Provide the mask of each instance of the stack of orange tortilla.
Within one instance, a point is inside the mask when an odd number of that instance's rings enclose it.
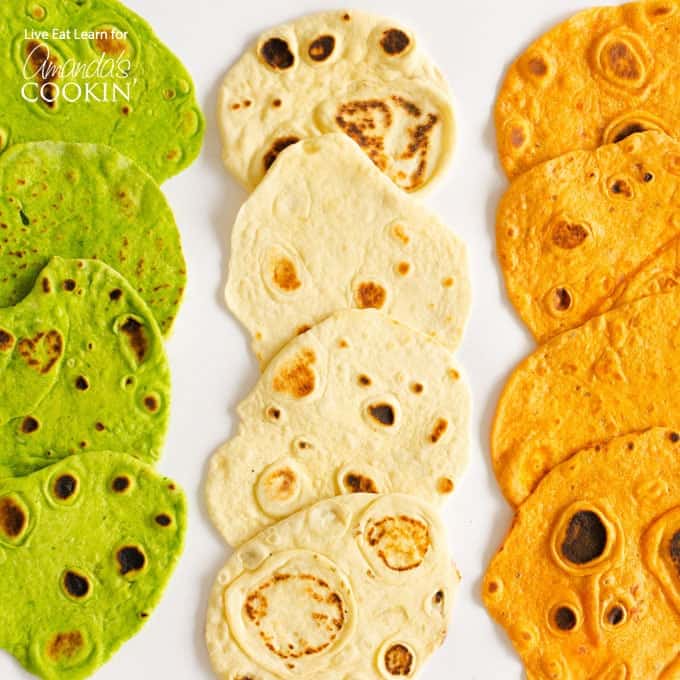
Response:
[[[497,220],[497,248],[509,298],[541,346],[514,370],[500,398],[491,437],[492,462],[501,490],[518,512],[511,532],[489,568],[483,587],[486,607],[507,630],[531,678],[667,679],[680,677],[680,651],[674,641],[680,629],[680,409],[674,395],[680,356],[680,196],[680,101],[675,67],[680,61],[680,5],[672,0],[650,1],[583,11],[542,36],[512,65],[501,88],[496,109],[499,155],[512,183],[500,203]]]

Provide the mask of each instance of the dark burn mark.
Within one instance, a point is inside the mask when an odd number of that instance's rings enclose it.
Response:
[[[566,311],[570,309],[572,305],[572,300],[571,295],[567,289],[559,287],[555,289],[553,297],[553,302],[554,308],[558,311]]]
[[[433,600],[434,604],[440,604],[443,602],[444,598],[444,594],[443,590],[438,590],[433,597]]]
[[[52,659],[56,661],[61,661],[65,659],[70,659],[77,655],[83,647],[85,643],[83,635],[80,631],[70,631],[72,632],[58,633],[53,636],[47,646],[47,655]]]
[[[23,419],[21,426],[21,431],[26,434],[33,433],[39,429],[39,422],[33,416],[28,416]]]
[[[0,328],[0,351],[9,351],[14,345],[14,336],[10,332]]]
[[[672,432],[669,434],[669,438],[671,442],[676,443],[680,440],[680,435],[676,432]]]
[[[89,389],[89,384],[88,379],[81,375],[76,378],[75,384],[77,389],[83,391],[85,391]]]
[[[586,510],[576,512],[569,521],[564,541],[561,547],[562,554],[569,562],[579,565],[585,565],[601,557],[606,548],[608,539],[607,530],[601,518],[593,511]]]
[[[358,473],[350,472],[344,476],[343,483],[346,489],[347,489],[352,493],[370,493],[377,494],[378,490],[377,486],[371,478]]]
[[[640,123],[631,123],[620,130],[615,136],[612,143],[617,143],[622,141],[628,137],[634,134],[639,133],[647,131],[646,130],[645,126]]]
[[[47,277],[43,277],[42,280],[42,289],[44,293],[50,293],[51,291],[51,285],[50,281]]]
[[[445,433],[448,427],[448,421],[440,417],[436,422],[432,431],[429,436],[429,441],[433,444],[438,442]]]
[[[625,42],[617,41],[609,46],[607,50],[607,57],[610,66],[614,74],[619,78],[626,80],[636,80],[641,76],[640,66],[636,57]]]
[[[397,55],[403,53],[408,47],[410,43],[410,39],[404,31],[394,28],[385,30],[379,43],[385,52],[385,53],[391,56]]]
[[[557,628],[562,631],[572,631],[576,626],[577,622],[577,618],[576,614],[572,608],[565,606],[561,606],[554,612],[554,622]]]
[[[510,139],[511,145],[516,149],[521,148],[524,144],[526,140],[526,136],[524,131],[520,126],[516,126],[511,129]]]
[[[275,407],[271,407],[267,410],[267,414],[271,419],[276,420],[278,420],[281,416],[281,410]]]
[[[70,292],[74,291],[76,287],[76,283],[75,280],[71,279],[66,279],[63,283],[63,287],[66,291]]]
[[[609,608],[606,614],[606,619],[609,624],[613,626],[619,625],[624,621],[625,617],[625,611],[622,606],[617,604]]]
[[[53,490],[55,497],[61,500],[67,500],[75,494],[78,485],[78,481],[72,474],[65,474],[58,476],[54,483]]]
[[[579,247],[588,237],[589,233],[585,226],[578,223],[572,223],[562,220],[556,224],[552,232],[552,240],[553,244],[560,248],[570,250]]]
[[[355,295],[356,302],[359,308],[374,308],[378,309],[382,308],[385,303],[387,295],[385,288],[376,282],[362,282],[356,290]]]
[[[95,424],[95,429],[99,432],[101,432],[105,430],[106,429],[104,424],[102,422],[98,422],[96,423]]]
[[[21,221],[24,226],[29,226],[30,224],[30,220],[26,214],[23,210],[20,210],[19,213]]]
[[[287,258],[279,258],[274,264],[272,276],[274,284],[280,289],[286,292],[292,292],[300,288],[302,284],[297,275],[297,271],[293,262]],[[298,335],[307,331],[310,327],[306,325]]]
[[[542,77],[546,75],[548,71],[548,66],[546,62],[541,56],[531,58],[528,63],[528,69],[531,74],[538,77]]]
[[[316,62],[322,62],[329,58],[335,47],[335,38],[331,35],[322,35],[317,38],[310,44],[308,52],[310,58]]]
[[[280,153],[288,147],[300,141],[300,138],[295,136],[286,136],[277,139],[273,142],[270,148],[264,156],[263,161],[265,172],[268,171],[273,164]]]
[[[122,296],[122,290],[117,288],[110,291],[109,296],[110,300],[113,301],[119,301]]]
[[[119,493],[123,493],[128,489],[130,485],[130,481],[129,477],[120,475],[115,478],[112,483],[112,488],[114,492]]]
[[[163,513],[156,516],[155,521],[158,525],[162,527],[166,527],[170,526],[172,522],[171,518],[167,514]]]
[[[669,550],[670,557],[673,564],[676,570],[678,576],[680,576],[680,530],[675,532],[670,541]]]
[[[415,394],[420,394],[424,391],[424,387],[421,383],[415,382],[416,383],[412,383],[410,387],[411,391]]]
[[[378,422],[382,425],[390,427],[394,425],[395,421],[395,413],[393,407],[390,405],[385,403],[381,403],[369,406],[369,414]]]
[[[48,373],[56,363],[61,355],[63,350],[63,340],[61,334],[56,330],[51,330],[46,333],[41,332],[32,338],[25,338],[21,339],[18,345],[19,353],[29,366],[43,374]],[[42,364],[36,355],[40,356],[40,353],[44,354],[44,363]]]
[[[22,507],[13,499],[9,497],[0,499],[0,531],[6,537],[10,539],[16,539],[22,534],[26,527],[27,523],[27,517]]]
[[[146,557],[142,551],[137,547],[133,546],[127,546],[119,549],[116,556],[119,564],[119,573],[124,576],[130,573],[141,571],[146,566]]]
[[[646,183],[653,181],[654,177],[654,175],[650,172],[646,172],[643,176],[643,181]]]
[[[145,330],[143,324],[132,317],[128,317],[120,327],[121,331],[127,335],[130,345],[140,363],[144,360],[148,347],[148,342]]]
[[[335,120],[340,129],[352,139],[364,150],[375,165],[383,171],[387,169],[387,158],[385,154],[384,139],[382,135],[373,133],[379,128],[388,129],[392,126],[393,121],[392,112],[385,102],[378,99],[353,101],[341,104],[338,109]]]
[[[313,350],[309,349],[304,349],[299,352],[297,356],[287,363],[278,371],[273,380],[273,388],[276,392],[287,393],[295,398],[300,399],[309,395],[314,391],[316,382],[315,373],[311,367],[316,361],[316,356]]]
[[[26,43],[25,52],[27,62],[30,67],[39,86],[39,96],[48,109],[53,109],[56,104],[56,90],[54,83],[58,78],[59,68],[58,63],[55,58],[51,55],[48,46],[35,40],[30,40]]]
[[[158,411],[159,405],[158,400],[154,395],[149,395],[144,398],[144,406],[149,412],[154,413]]]
[[[627,181],[623,179],[617,179],[611,186],[611,192],[616,195],[621,195],[630,198],[633,192],[631,187]]]
[[[410,115],[416,118],[420,117],[422,113],[421,109],[414,103],[408,100],[403,97],[396,95],[392,95],[391,100]]]
[[[276,70],[285,70],[294,66],[295,58],[289,47],[288,43],[283,39],[275,37],[266,41],[260,49],[260,54],[263,60],[272,68]]]
[[[72,597],[77,599],[81,599],[87,596],[90,591],[90,582],[86,577],[73,571],[67,571],[64,576],[63,581],[63,585],[66,592]]]
[[[411,673],[414,659],[410,650],[404,644],[395,644],[385,651],[384,661],[386,670],[393,676],[409,676]]]
[[[371,385],[372,383],[371,379],[366,375],[362,374],[358,376],[358,381],[359,385],[363,387],[367,387]]]

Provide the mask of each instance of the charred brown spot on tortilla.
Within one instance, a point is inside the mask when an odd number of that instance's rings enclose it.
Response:
[[[440,494],[446,495],[452,493],[454,489],[454,483],[451,479],[446,477],[443,477],[438,480],[437,489]]]
[[[436,604],[441,604],[444,600],[444,592],[443,590],[439,590],[434,594],[433,599],[433,603]]]
[[[421,383],[415,382],[413,383],[412,383],[410,387],[411,391],[415,394],[420,394],[424,391],[424,387]]]
[[[50,281],[47,277],[43,277],[42,280],[42,289],[44,293],[50,293],[51,291],[51,285]]]
[[[292,135],[278,138],[272,144],[269,149],[265,154],[263,158],[263,163],[265,171],[268,171],[275,161],[280,153],[288,147],[300,141],[300,138]]]
[[[272,102],[272,106],[276,108],[277,108],[281,107],[282,103],[282,100],[279,98],[275,98]]]
[[[308,396],[314,391],[316,381],[315,374],[311,367],[316,361],[316,356],[313,350],[309,349],[304,349],[299,352],[297,356],[290,361],[284,364],[277,372],[273,380],[273,389],[277,392],[286,393],[298,399]]]
[[[86,644],[81,631],[59,632],[51,638],[47,645],[46,651],[49,658],[57,662],[70,659],[76,656]]]
[[[149,412],[154,413],[159,410],[159,404],[158,400],[155,396],[151,395],[147,395],[144,399],[144,406]]]
[[[403,30],[392,28],[384,31],[380,40],[380,44],[386,54],[393,56],[403,53],[409,46],[411,41],[409,37]]]
[[[78,390],[85,391],[89,389],[89,383],[86,377],[81,375],[76,378],[75,385]]]
[[[73,496],[76,492],[78,487],[78,482],[77,478],[70,474],[62,474],[57,477],[53,486],[53,492],[55,497],[60,500],[67,500]]]
[[[452,287],[454,283],[454,281],[452,277],[448,277],[446,278],[441,281],[443,287],[448,288]]]
[[[680,440],[680,434],[676,432],[672,432],[669,434],[669,438],[671,442],[676,443]]]
[[[619,604],[615,604],[608,609],[605,615],[606,620],[609,624],[613,626],[617,626],[624,622],[626,616],[626,612],[623,606]]]
[[[572,296],[566,288],[559,287],[554,290],[552,298],[552,304],[555,310],[560,311],[566,311],[570,309],[572,305]]]
[[[112,27],[105,27],[97,30],[97,36],[94,41],[94,46],[100,52],[112,56],[119,56],[126,53],[129,48],[127,40],[121,37],[122,32],[118,31]]]
[[[0,328],[0,351],[8,351],[12,349],[15,341],[14,336],[10,332]]]
[[[32,433],[38,430],[40,426],[38,420],[31,416],[28,416],[23,419],[21,426],[21,431],[26,434]]]
[[[599,515],[592,511],[584,510],[575,513],[571,518],[567,527],[566,534],[561,547],[561,553],[569,562],[579,565],[585,565],[597,559],[603,555],[607,545],[608,539],[607,529]]]
[[[281,501],[289,500],[294,494],[297,482],[297,476],[291,468],[284,467],[271,472],[264,481],[267,490],[268,498]]]
[[[172,520],[169,515],[165,514],[166,513],[161,513],[155,517],[155,521],[159,526],[163,527],[167,527],[172,524]]]
[[[576,627],[577,621],[577,616],[573,609],[567,606],[561,606],[556,609],[554,613],[554,623],[557,628],[562,631],[571,631]]]
[[[523,128],[519,126],[515,126],[511,129],[510,136],[510,142],[512,146],[516,149],[520,149],[524,145],[526,141],[526,137],[525,132]]]
[[[410,264],[407,262],[400,262],[397,266],[397,271],[400,275],[404,276],[408,274],[410,270]]]
[[[126,546],[120,549],[119,549],[116,555],[119,567],[119,573],[124,576],[128,574],[141,571],[146,565],[146,556],[137,546]]]
[[[311,329],[311,325],[305,324],[296,329],[296,335],[301,335],[305,333]]]
[[[531,58],[528,62],[528,69],[531,74],[535,76],[540,77],[545,76],[548,72],[548,66],[544,58],[539,56]]]
[[[379,557],[388,568],[397,571],[409,571],[421,565],[429,549],[431,541],[428,526],[421,521],[406,515],[384,517],[380,520],[370,522],[366,529],[366,539],[369,545],[375,549]]]
[[[674,533],[670,540],[669,545],[669,554],[672,562],[676,570],[678,576],[680,576],[680,530]]]
[[[414,661],[412,652],[404,645],[398,643],[389,647],[386,651],[384,657],[384,662],[386,670],[393,676],[410,676]]]
[[[104,431],[106,429],[104,424],[103,423],[98,421],[98,422],[95,423],[95,429],[100,432]]]
[[[396,420],[394,408],[390,404],[384,403],[377,403],[369,406],[368,409],[369,415],[380,424],[389,427],[393,426]]]
[[[245,600],[244,613],[251,624],[255,626],[260,637],[269,651],[284,660],[294,660],[319,654],[331,646],[346,624],[345,606],[339,593],[332,589],[328,582],[312,573],[295,573],[275,572],[272,576],[249,592]],[[295,594],[296,605],[306,610],[311,609],[308,614],[317,624],[315,641],[311,641],[294,630],[288,630],[287,641],[278,634],[272,634],[283,622],[276,618],[270,623],[268,619],[270,615],[269,597],[275,597],[274,592],[282,588],[289,594]]]
[[[422,112],[420,108],[413,102],[408,100],[401,96],[397,95],[392,95],[390,99],[401,108],[406,112],[413,117],[417,118],[421,116]]]
[[[116,289],[111,290],[109,294],[109,297],[111,301],[119,301],[123,294],[121,289],[116,288]]]
[[[286,292],[291,292],[300,288],[302,284],[297,275],[297,271],[294,263],[289,258],[281,257],[274,263],[272,276],[274,284],[280,289]]]
[[[87,596],[90,591],[90,584],[89,580],[86,576],[70,570],[64,574],[63,581],[64,590],[72,597],[76,599],[81,599]]]
[[[353,472],[348,472],[343,479],[343,484],[347,490],[353,493],[370,493],[377,494],[379,489],[372,478]]]
[[[260,55],[264,62],[272,68],[276,70],[285,70],[292,67],[295,62],[295,58],[289,47],[287,41],[281,38],[274,37],[267,40],[260,48]]]
[[[24,510],[17,501],[10,497],[0,498],[0,531],[7,539],[17,539],[24,531],[28,523],[28,519]]]
[[[621,141],[634,134],[639,133],[646,131],[646,127],[640,123],[631,123],[623,128],[617,133],[613,139],[613,143],[617,143]]]
[[[366,375],[361,373],[358,377],[358,384],[361,386],[366,387],[371,385],[372,383],[371,379]]]
[[[391,127],[393,122],[392,112],[387,104],[380,99],[347,102],[340,105],[337,111],[335,119],[338,126],[364,150],[378,168],[384,171],[387,167],[387,159],[384,146],[384,135],[373,133],[378,129],[387,129]],[[376,120],[380,117],[381,121]]]
[[[131,111],[129,106],[126,105],[121,108],[121,112],[124,116],[128,116],[130,114],[130,110]]]
[[[330,57],[335,47],[335,38],[331,35],[323,35],[316,38],[310,45],[308,51],[309,56],[313,61],[320,62],[324,61]]]
[[[141,363],[144,359],[148,348],[148,341],[145,328],[142,323],[131,317],[129,317],[121,324],[120,329],[127,337],[130,345],[137,358]]]
[[[448,421],[440,417],[436,422],[429,436],[430,443],[437,443],[445,433],[448,428]]]
[[[66,279],[63,283],[63,289],[69,292],[71,292],[75,290],[76,286],[76,282],[72,279]]]
[[[269,407],[267,410],[267,415],[270,419],[275,420],[279,420],[281,416],[281,410],[275,407]]]
[[[578,223],[571,223],[565,220],[560,220],[554,227],[552,231],[552,240],[553,244],[560,248],[569,250],[579,247],[588,238],[589,234],[588,230],[582,225]]]
[[[611,185],[610,189],[611,193],[617,195],[621,195],[627,198],[632,197],[633,193],[632,188],[626,179],[616,179]]]
[[[18,346],[19,353],[30,367],[43,374],[48,373],[56,363],[60,357],[63,351],[63,340],[61,335],[57,330],[52,330],[45,333],[41,332],[32,338],[24,338],[19,341]]]
[[[56,88],[54,84],[59,77],[59,66],[58,62],[51,54],[48,46],[35,40],[30,40],[26,42],[25,51],[25,55],[27,58],[27,63],[30,67],[39,86],[39,97],[48,109],[53,109],[56,104]]]
[[[126,476],[122,475],[115,477],[112,483],[112,490],[117,493],[122,493],[126,491],[130,486],[130,479]]]
[[[378,309],[382,308],[385,303],[387,295],[385,288],[379,284],[374,282],[369,281],[360,283],[355,292],[355,300],[358,307],[363,309],[368,308],[374,308]]]
[[[609,66],[614,74],[619,78],[626,80],[637,80],[641,77],[640,65],[636,56],[625,42],[619,41],[613,41],[606,49],[605,57]]]

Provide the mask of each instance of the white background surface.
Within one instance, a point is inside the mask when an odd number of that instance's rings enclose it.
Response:
[[[207,520],[202,497],[203,480],[209,455],[235,430],[234,407],[252,388],[258,373],[245,333],[224,307],[222,294],[231,225],[245,194],[222,168],[215,115],[217,91],[225,72],[245,47],[265,28],[308,12],[343,8],[331,0],[127,0],[127,4],[149,21],[162,39],[178,54],[192,74],[209,124],[202,157],[187,171],[164,185],[182,233],[189,271],[187,296],[168,347],[173,373],[173,401],[171,425],[159,471],[176,479],[185,488],[191,510],[185,553],[162,602],[139,635],[130,641],[96,675],[97,680],[180,680],[213,678],[202,638],[207,595],[218,570],[230,553]],[[488,460],[488,433],[498,393],[507,375],[533,344],[505,299],[494,251],[494,212],[505,183],[496,159],[491,113],[497,88],[507,65],[539,34],[584,6],[579,0],[355,0],[350,7],[392,16],[410,28],[450,80],[456,102],[458,144],[452,169],[426,200],[469,245],[474,298],[472,317],[459,355],[474,395],[471,466],[445,510],[452,554],[463,576],[449,638],[424,671],[422,680],[519,680],[522,669],[503,634],[489,619],[479,597],[480,577],[509,525],[511,515],[498,490]],[[0,652],[0,679],[29,677],[7,656]]]

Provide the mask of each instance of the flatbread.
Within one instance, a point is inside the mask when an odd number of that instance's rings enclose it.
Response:
[[[449,89],[444,77],[418,45],[412,32],[391,20],[357,11],[334,11],[310,15],[267,31],[256,40],[227,74],[219,95],[218,112],[223,144],[223,159],[228,170],[250,190],[256,186],[282,149],[304,138],[331,132],[343,132],[360,145],[377,166],[405,191],[416,192],[428,187],[443,173],[453,153],[455,126]]]
[[[167,426],[170,402],[170,373],[159,328],[147,306],[125,280],[107,265],[91,260],[65,260],[55,257],[41,273],[32,292],[15,307],[0,309],[0,433],[0,477],[27,474],[75,452],[118,448],[133,452],[144,462],[155,462],[159,457]]]
[[[218,576],[209,601],[206,635],[211,661],[217,676],[224,680],[278,680],[282,678],[332,678],[389,680],[396,677],[416,678],[429,656],[444,642],[459,577],[448,556],[445,531],[434,510],[411,496],[357,494],[326,500],[296,514],[255,537],[236,552]]]
[[[680,406],[674,396],[675,382],[680,379],[680,321],[677,311],[680,306],[680,288],[671,292],[647,297],[592,319],[582,326],[559,335],[540,347],[514,370],[501,395],[493,425],[491,451],[494,468],[502,490],[508,500],[516,506],[526,499],[547,472],[576,451],[588,445],[626,432],[642,430],[652,426],[668,426],[680,421]]]
[[[572,152],[532,169],[513,182],[501,201],[497,219],[497,249],[510,299],[538,341],[542,342],[626,301],[632,301],[648,281],[650,265],[680,232],[680,144],[662,133],[648,132],[634,135],[618,144],[604,146],[595,151]]]
[[[186,524],[185,496],[177,486],[131,456],[122,453],[98,452],[73,456],[29,476],[0,481],[0,606],[2,613],[0,647],[14,656],[25,668],[41,678],[79,680],[90,675],[141,628],[157,604],[182,550]]]
[[[611,7],[599,7],[583,11],[555,27],[533,43],[511,67],[500,90],[496,106],[496,123],[500,160],[509,177],[515,177],[539,163],[576,149],[594,149],[603,144],[619,141],[632,133],[648,130],[663,131],[679,139],[680,133],[680,101],[675,66],[680,60],[680,12],[676,0],[653,0]]]
[[[524,663],[529,678],[657,679],[668,680],[679,677],[680,661],[677,643],[680,626],[680,571],[677,559],[680,542],[680,434],[672,430],[653,429],[648,432],[623,436],[586,449],[554,469],[520,508],[509,535],[489,567],[483,585],[484,602],[490,613],[506,630]]]
[[[14,146],[0,157],[0,306],[14,305],[31,290],[40,271],[54,254],[67,258],[97,258],[112,266],[124,276],[149,305],[164,333],[169,333],[181,302],[186,281],[186,268],[179,232],[167,200],[154,181],[133,162],[109,147],[95,145],[43,142]]]
[[[468,315],[471,298],[465,245],[431,212],[396,189],[344,136],[335,134],[303,142],[286,150],[241,210],[233,230],[226,298],[229,306],[253,336],[253,351],[263,365],[291,338],[336,311],[352,307],[378,308],[393,318],[432,336],[452,351],[459,344]]]
[[[470,395],[456,365],[442,346],[373,310],[340,312],[289,343],[270,363],[252,393],[238,406],[239,433],[216,453],[210,462],[206,488],[208,508],[215,525],[231,545],[238,545],[261,529],[319,499],[352,492],[409,493],[437,505],[452,493],[468,461]]]
[[[116,0],[41,0],[37,2],[0,2],[0,82],[0,151],[16,143],[47,140],[108,144],[134,160],[159,182],[178,173],[193,162],[201,148],[205,126],[190,76],[182,64],[159,39],[145,21]],[[48,39],[34,36],[47,31]]]

